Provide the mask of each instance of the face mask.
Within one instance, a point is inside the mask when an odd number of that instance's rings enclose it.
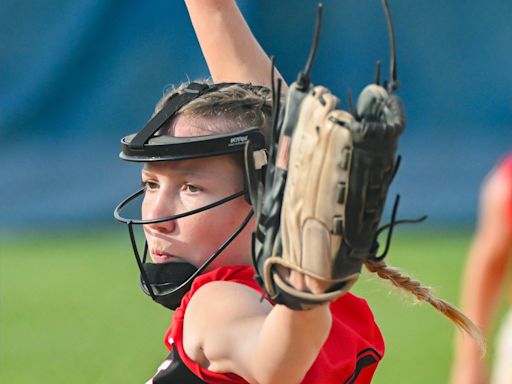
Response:
[[[190,137],[178,137],[160,134],[160,130],[183,106],[202,95],[230,86],[236,83],[208,84],[191,83],[180,93],[176,93],[169,98],[164,106],[138,133],[126,136],[121,141],[120,159],[136,162],[148,162],[192,159],[225,154],[245,153],[245,162],[250,161],[253,167],[259,174],[266,163],[265,140],[259,128],[248,128],[236,132]],[[180,304],[183,297],[189,290],[193,281],[233,240],[247,225],[253,214],[252,209],[241,224],[209,258],[199,267],[186,263],[169,263],[155,264],[146,262],[148,249],[146,240],[142,258],[138,249],[133,226],[170,221],[198,213],[225,203],[241,196],[245,196],[246,200],[250,202],[249,193],[254,194],[254,178],[260,177],[252,174],[248,179],[253,185],[247,185],[250,191],[241,191],[218,201],[200,208],[177,215],[151,220],[141,220],[125,218],[121,212],[125,206],[144,194],[143,188],[121,202],[114,211],[114,217],[128,226],[132,248],[140,271],[140,280],[143,291],[155,301],[169,309],[174,309]],[[236,84],[241,87],[253,89],[255,92],[262,88],[246,84]]]
[[[206,268],[236,237],[246,226],[253,215],[252,209],[241,224],[211,256],[198,268],[189,263],[176,262],[162,263],[146,263],[148,250],[147,241],[145,242],[143,256],[141,258],[135,237],[133,226],[138,225],[166,222],[199,213],[225,203],[239,197],[244,196],[245,191],[238,192],[218,201],[200,208],[180,214],[152,220],[145,220],[129,219],[121,216],[124,207],[145,192],[143,188],[121,202],[116,208],[114,212],[114,217],[119,221],[127,224],[129,232],[132,247],[140,273],[141,284],[143,291],[155,301],[169,309],[174,310],[179,306],[184,295],[189,291],[194,278],[203,272]]]

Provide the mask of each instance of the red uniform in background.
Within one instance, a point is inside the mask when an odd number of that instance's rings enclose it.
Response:
[[[302,384],[344,384],[355,383],[362,384],[369,383],[384,352],[384,341],[366,301],[351,294],[347,293],[340,298],[330,304],[333,322],[329,336],[313,365],[307,373]],[[244,379],[232,373],[222,374],[209,371],[187,357],[184,351],[182,342],[184,314],[191,298],[200,287],[212,281],[227,281],[234,282],[248,286],[261,293],[261,289],[254,279],[254,271],[253,267],[237,265],[221,267],[196,278],[191,289],[183,299],[180,307],[175,311],[172,323],[163,341],[171,352],[170,358],[162,365],[152,382],[156,384],[173,383],[247,383]]]
[[[497,172],[504,174],[509,180],[512,180],[512,154],[507,155],[504,159],[499,163]],[[507,208],[507,221],[509,233],[512,233],[512,191],[511,189],[509,196]]]

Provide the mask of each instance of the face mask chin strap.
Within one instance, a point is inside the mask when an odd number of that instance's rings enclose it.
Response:
[[[127,224],[128,224],[129,233],[132,247],[142,278],[148,289],[149,294],[153,300],[156,300],[156,297],[149,283],[149,279],[147,276],[146,272],[143,267],[143,264],[145,261],[147,253],[147,241],[145,242],[144,253],[144,259],[141,261],[137,246],[135,237],[133,229],[133,224],[130,220]]]
[[[133,225],[139,225],[164,222],[177,219],[195,214],[220,205],[244,195],[246,191],[241,191],[210,204],[185,213],[152,220],[132,220],[124,218],[120,215],[120,211],[124,208],[124,206],[144,192],[143,188],[127,198],[119,204],[114,213],[116,219],[127,224],[129,232],[132,247],[141,276],[146,289],[144,289],[151,297],[156,302],[158,297],[163,295],[156,294],[146,272],[143,265],[146,261],[148,249],[147,241],[145,241],[143,258],[141,259],[140,254],[138,249],[134,232]],[[202,273],[209,264],[237,237],[248,224],[254,213],[252,208],[241,224],[214,253],[184,282],[169,292],[164,295],[169,295],[180,290],[185,286],[191,283],[198,275]],[[159,287],[165,286],[165,284],[159,284]],[[172,286],[172,283],[167,284]]]

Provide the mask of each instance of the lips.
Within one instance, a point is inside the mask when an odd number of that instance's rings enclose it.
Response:
[[[151,251],[153,262],[156,263],[165,263],[174,261],[178,261],[179,258],[176,256],[163,251],[157,250],[153,250]]]

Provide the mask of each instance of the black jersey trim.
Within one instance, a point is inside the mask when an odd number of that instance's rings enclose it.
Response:
[[[157,373],[153,378],[152,383],[157,384],[201,384],[205,383],[192,372],[184,363],[175,348],[173,347],[167,359],[171,361],[170,365],[166,368],[159,371]]]
[[[382,357],[375,349],[371,348],[366,348],[358,353],[357,355],[358,359],[361,355],[366,354],[370,352],[376,355],[379,361],[380,359],[381,361]]]
[[[368,348],[361,351],[357,354],[357,359],[356,366],[354,371],[344,382],[344,384],[354,384],[362,370],[366,367],[374,364],[378,362],[382,357],[374,348]]]

